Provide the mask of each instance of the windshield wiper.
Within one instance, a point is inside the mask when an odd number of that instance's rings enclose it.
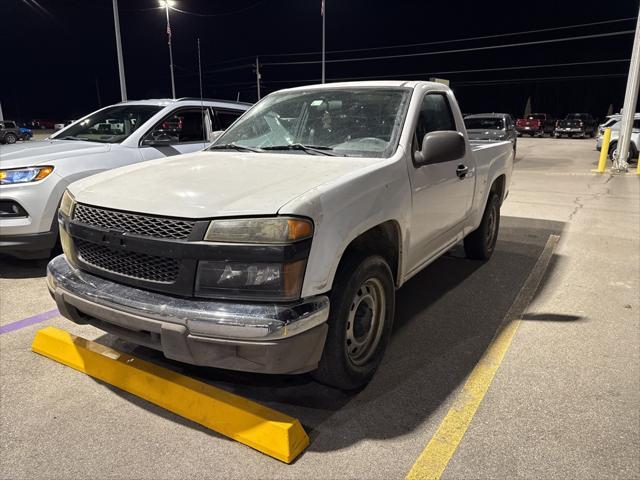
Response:
[[[262,150],[258,149],[233,143],[228,143],[230,144],[213,145],[208,148],[208,150],[215,150],[217,149],[222,150],[227,149],[232,149],[240,151],[248,151],[256,153],[260,153]]]
[[[324,146],[306,145],[298,143],[291,143],[293,144],[279,145],[275,145],[262,147],[263,150],[296,150],[303,151],[308,153],[313,152],[324,155],[331,156],[336,156],[335,154],[328,151],[329,150],[333,150],[333,148],[328,146]]]

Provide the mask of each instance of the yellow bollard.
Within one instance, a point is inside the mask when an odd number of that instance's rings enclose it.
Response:
[[[595,173],[604,173],[606,168],[606,164],[611,136],[611,128],[606,128],[604,132],[603,141],[601,146],[601,150],[597,169],[590,170]]]

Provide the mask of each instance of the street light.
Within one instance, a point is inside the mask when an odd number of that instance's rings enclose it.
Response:
[[[117,53],[119,74],[120,86],[121,94],[121,98],[123,102],[127,101],[127,97],[125,75],[124,70],[122,48],[119,19],[118,9],[118,5],[117,0],[113,0],[113,5],[114,21]]]
[[[175,1],[171,0],[159,0],[160,6],[165,8],[166,13],[167,25],[167,30],[168,42],[170,61],[170,69],[172,89],[172,98],[176,99],[175,88],[174,72],[173,63],[172,49],[171,34],[171,30],[169,13],[169,9],[175,5]]]

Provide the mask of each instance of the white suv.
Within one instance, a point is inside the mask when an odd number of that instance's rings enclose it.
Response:
[[[251,105],[237,102],[183,98],[178,100],[166,99],[123,102],[98,110],[64,128],[45,140],[26,144],[0,146],[0,252],[23,258],[47,258],[56,244],[58,228],[56,212],[64,191],[73,181],[107,170],[139,162],[202,150],[212,142],[218,131],[224,130],[246,111]]]
[[[613,116],[609,121],[604,124],[606,128],[611,128],[611,137],[609,149],[609,158],[613,158],[613,154],[617,148],[621,125],[621,116]],[[631,142],[629,152],[629,159],[632,160],[637,159],[640,145],[640,114],[635,114],[634,119],[631,137]],[[604,128],[603,131],[598,133],[596,140],[596,150],[601,151],[604,133]]]

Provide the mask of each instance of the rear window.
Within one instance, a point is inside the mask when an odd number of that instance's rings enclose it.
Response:
[[[500,130],[504,129],[504,120],[500,118],[465,118],[464,122],[467,129],[475,129],[496,130]]]

